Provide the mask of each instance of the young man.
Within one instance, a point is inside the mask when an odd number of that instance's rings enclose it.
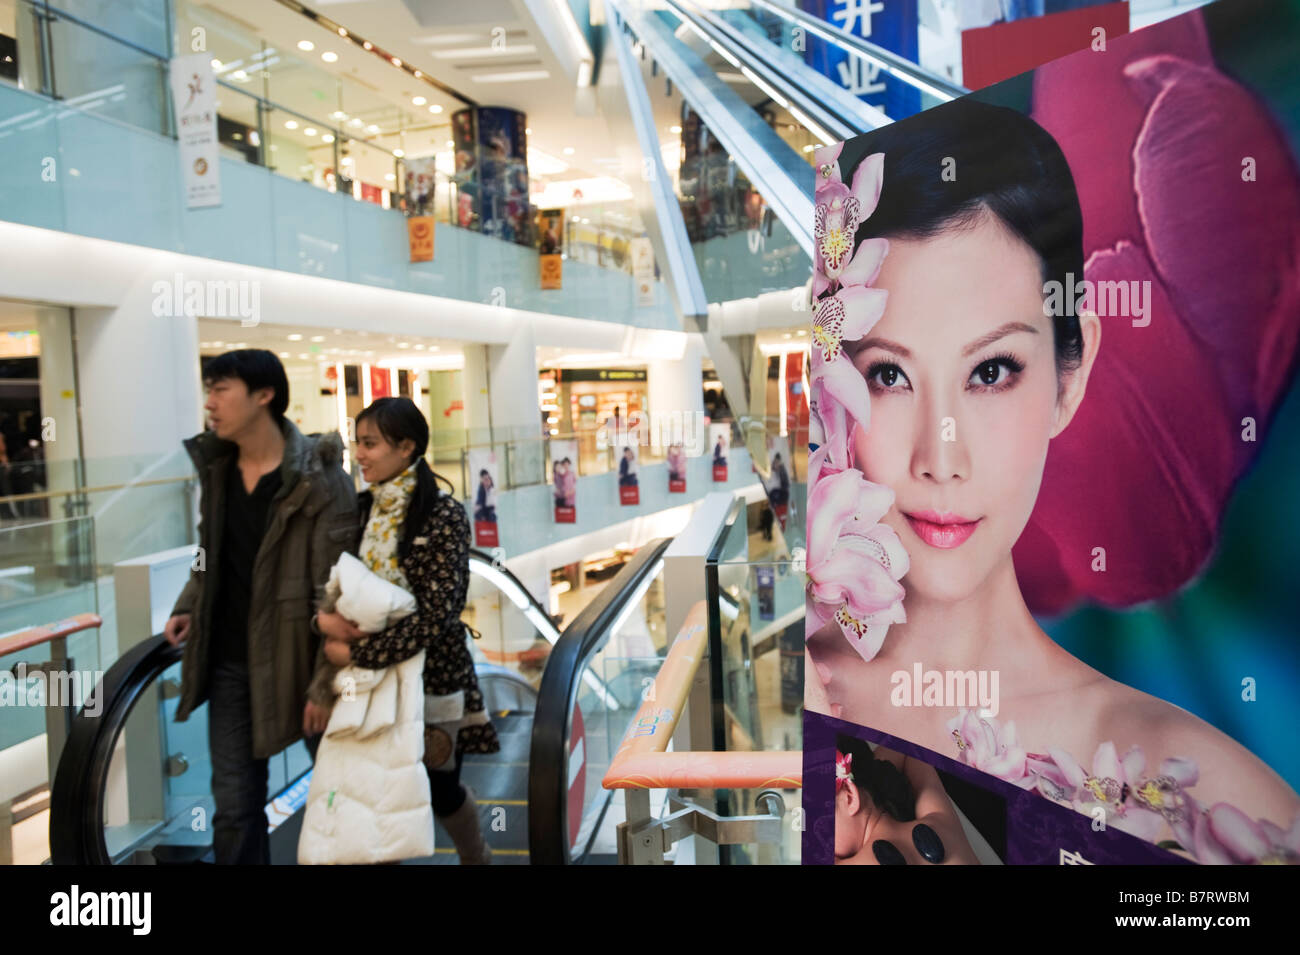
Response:
[[[183,722],[196,707],[207,700],[212,771],[214,850],[217,864],[268,864],[269,844],[264,806],[267,799],[268,758],[302,737],[304,725],[318,731],[320,722],[305,700],[320,641],[310,625],[331,567],[354,538],[357,518],[355,487],[341,466],[343,447],[338,433],[306,437],[284,415],[288,402],[288,380],[280,362],[269,350],[247,349],[224,353],[211,361],[204,374],[210,429],[185,442],[201,482],[200,550],[191,575],[163,632],[172,645],[184,645],[182,688],[176,719]]]

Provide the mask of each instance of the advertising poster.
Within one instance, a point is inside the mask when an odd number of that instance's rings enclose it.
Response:
[[[1300,432],[1300,164],[1300,73],[1278,69],[1300,45],[1294,3],[1217,3],[1109,41],[1105,57],[1088,50],[819,152],[812,354],[806,628],[803,861],[807,864],[1300,864],[1300,633],[1293,586],[1300,536],[1278,525],[1293,513]]]
[[[434,216],[414,216],[407,219],[410,262],[432,262],[434,257],[434,243],[435,229]]]
[[[626,506],[639,504],[639,487],[637,449],[635,445],[625,445],[619,454],[618,469],[618,485],[620,505]]]
[[[221,192],[217,127],[216,84],[211,56],[206,53],[196,53],[174,58],[171,62],[169,75],[181,165],[182,181],[187,209],[221,206]]]
[[[866,40],[915,62],[918,54],[918,0],[799,0],[798,6],[852,35]],[[892,119],[910,116],[921,108],[919,91],[891,75],[878,63],[848,55],[841,46],[811,35],[805,38],[807,62],[815,69],[860,99],[882,110]]]
[[[437,176],[435,156],[413,158],[404,158],[407,211],[408,216],[415,217],[433,216],[435,211],[434,205]]]
[[[468,453],[468,465],[473,506],[474,540],[477,547],[499,547],[498,521],[496,508],[497,500],[496,488],[499,471],[496,453],[490,449],[470,449]]]
[[[576,440],[553,440],[549,442],[552,471],[552,481],[554,501],[554,518],[556,523],[576,523],[576,494],[578,445]]]
[[[540,255],[560,254],[563,248],[564,213],[562,209],[547,209],[538,211],[537,222],[537,229]]]
[[[653,246],[649,237],[638,237],[630,241],[633,277],[636,287],[636,299],[638,307],[654,306],[655,301],[654,285],[655,271]]]
[[[730,442],[731,428],[729,423],[709,423],[709,443],[712,450],[712,478],[714,482],[726,482],[728,478],[728,457]]]
[[[670,493],[686,493],[687,458],[682,442],[671,444],[667,452],[668,489]]]

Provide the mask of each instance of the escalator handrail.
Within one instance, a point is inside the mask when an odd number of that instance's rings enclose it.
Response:
[[[477,560],[492,567],[494,571],[500,574],[517,586],[526,596],[531,606],[548,620],[554,620],[549,612],[532,593],[505,564],[482,550],[471,548],[469,554],[471,561]],[[558,626],[554,629],[559,630]]]
[[[570,863],[568,808],[569,729],[581,678],[590,657],[605,644],[631,596],[657,568],[672,538],[662,538],[643,545],[607,586],[571,622],[552,651],[541,681],[530,746],[528,807],[530,863],[548,865]]]
[[[103,813],[109,765],[116,743],[133,709],[159,675],[182,658],[183,648],[171,646],[162,635],[157,635],[137,644],[120,657],[109,669],[74,720],[53,780],[50,803],[49,841],[53,865],[113,865],[104,836]],[[87,708],[97,710],[97,716],[87,716]]]

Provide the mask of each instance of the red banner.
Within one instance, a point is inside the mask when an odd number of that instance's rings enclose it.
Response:
[[[972,90],[977,90],[1033,69],[1057,58],[1091,47],[1103,55],[1101,43],[1129,32],[1129,10],[1127,2],[1116,2],[1021,19],[963,31],[961,35],[963,85]]]

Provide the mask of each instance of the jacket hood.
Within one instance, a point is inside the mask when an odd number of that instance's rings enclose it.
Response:
[[[293,422],[286,418],[279,424],[285,443],[284,453],[281,467],[282,475],[287,479],[303,474],[314,473],[342,463],[343,457],[343,442],[338,432],[304,435]],[[237,453],[238,446],[233,442],[219,438],[213,431],[206,430],[182,442],[200,474],[217,459]]]

